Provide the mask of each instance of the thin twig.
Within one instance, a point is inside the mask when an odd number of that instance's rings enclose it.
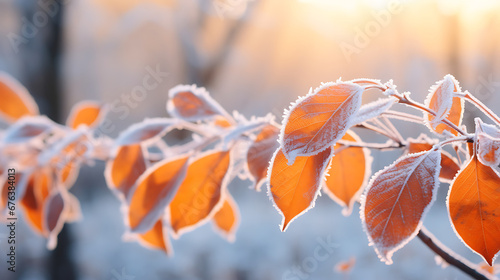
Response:
[[[347,147],[353,147],[368,148],[372,149],[385,150],[400,149],[405,147],[407,146],[403,143],[395,143],[392,141],[390,141],[384,144],[374,143],[359,143],[348,141],[343,140],[339,140],[338,143],[343,145]]]
[[[475,269],[473,264],[465,264],[469,261],[457,258],[455,253],[445,246],[438,241],[436,239],[426,228],[422,226],[417,236],[422,242],[449,264],[459,269],[470,276],[475,279],[482,280],[491,280],[490,278],[481,273]]]
[[[428,108],[422,104],[419,103],[412,100],[407,94],[402,97],[395,96],[399,98],[399,103],[405,104],[415,108],[426,112],[434,116],[438,115],[432,109]],[[456,125],[447,119],[442,119],[441,122],[447,125],[458,132],[463,135],[467,135],[467,133],[461,129]]]
[[[369,124],[365,122],[364,123],[356,125],[356,127],[368,129],[378,133],[385,136],[394,141],[398,143],[399,143],[399,139],[392,135],[375,126]],[[400,144],[402,144],[401,142]]]
[[[398,141],[401,141],[401,139],[399,139],[394,132],[390,129],[382,122],[377,118],[374,118],[370,120],[376,126],[382,129],[388,133],[389,134],[398,139]]]
[[[499,117],[479,100],[471,94],[469,92],[465,92],[465,99],[467,100],[478,108],[489,117],[499,125],[500,125],[500,117]]]
[[[381,117],[385,123],[386,123],[388,127],[394,134],[398,138],[400,142],[404,142],[404,138],[402,136],[389,119],[390,118],[384,117],[386,116],[381,116]]]
[[[390,118],[397,119],[405,121],[408,121],[416,123],[423,124],[424,123],[424,119],[422,117],[411,114],[401,112],[392,110],[388,110],[388,111],[382,113],[383,116]]]

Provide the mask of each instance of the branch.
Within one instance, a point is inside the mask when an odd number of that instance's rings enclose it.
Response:
[[[494,121],[499,125],[500,125],[500,117],[499,117],[491,110],[475,97],[471,94],[469,92],[465,92],[465,99],[474,105],[478,108],[490,118]]]
[[[421,124],[424,122],[424,119],[421,117],[410,114],[397,111],[389,110],[383,113],[382,112],[382,116],[389,118],[395,119],[412,122],[416,123]]]
[[[491,279],[473,268],[471,264],[466,264],[467,261],[458,259],[459,258],[455,257],[456,254],[449,249],[438,241],[436,239],[426,228],[422,226],[417,236],[418,236],[421,241],[450,265],[454,266],[470,276],[475,279],[482,280],[489,280]]]
[[[373,149],[384,150],[389,150],[405,148],[406,144],[399,142],[394,143],[394,142],[390,140],[386,143],[385,144],[373,143],[358,143],[350,141],[340,140],[339,139],[338,143],[343,145],[347,148],[348,147],[357,147]],[[339,149],[334,150],[338,152]]]
[[[353,127],[357,127],[371,130],[375,132],[385,136],[397,143],[401,145],[404,144],[400,142],[400,141],[396,136],[392,135],[388,132],[381,129],[373,125],[371,125],[366,122],[364,122],[364,123],[356,125]]]
[[[428,113],[434,116],[436,116],[436,112],[435,112],[429,108],[428,108],[421,104],[412,100],[407,94],[403,94],[402,96],[396,95],[392,95],[399,99],[399,103],[408,105],[409,106],[413,107]],[[444,119],[440,121],[458,132],[463,135],[467,135],[467,133],[461,129],[456,125],[447,119]]]

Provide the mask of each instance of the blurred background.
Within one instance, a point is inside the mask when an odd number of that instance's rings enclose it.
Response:
[[[196,84],[204,87],[229,111],[236,110],[247,116],[273,113],[280,122],[283,110],[293,101],[324,82],[357,78],[393,79],[400,91],[411,91],[415,100],[423,102],[429,87],[449,73],[458,79],[461,85],[497,112],[500,99],[500,1],[418,0],[294,0],[282,1],[258,0],[0,0],[0,70],[9,73],[21,81],[35,98],[43,113],[60,122],[64,122],[72,105],[85,98],[112,104],[108,118],[114,124],[106,133],[114,137],[126,127],[147,117],[164,117],[168,90],[178,84]],[[99,163],[92,167],[84,167],[72,192],[80,199],[84,217],[80,222],[66,225],[59,237],[59,246],[53,251],[46,250],[45,241],[21,222],[18,231],[18,268],[16,274],[0,269],[0,279],[73,279],[140,280],[171,279],[421,279],[468,279],[452,266],[444,269],[437,265],[433,253],[416,239],[394,255],[394,265],[388,266],[379,261],[361,226],[357,206],[350,217],[342,217],[341,208],[325,195],[318,198],[315,208],[295,221],[285,233],[279,231],[280,216],[264,192],[250,190],[248,181],[236,181],[228,187],[240,207],[241,223],[234,243],[228,243],[216,234],[210,223],[171,242],[176,253],[172,258],[121,239],[124,229],[118,202],[106,187],[102,173],[105,164]],[[438,198],[424,223],[442,242],[475,263],[482,261],[465,247],[451,229],[445,204],[448,185],[442,183]],[[303,267],[314,255],[314,250],[323,243],[319,240],[329,240],[337,245],[325,261],[316,261],[316,265]],[[374,152],[373,170],[379,170],[396,158],[400,152]],[[427,129],[416,124],[396,123],[405,137],[416,137]],[[149,75],[158,83],[140,98],[134,98],[133,91]],[[340,274],[334,270],[335,264],[353,258],[357,260],[350,273]],[[483,115],[468,105],[463,122],[471,126],[474,117]],[[362,138],[376,141],[386,140],[360,131]],[[0,230],[0,248],[4,251],[6,228]],[[364,97],[366,102],[382,97],[375,93]],[[295,268],[300,268],[307,273],[293,274]]]

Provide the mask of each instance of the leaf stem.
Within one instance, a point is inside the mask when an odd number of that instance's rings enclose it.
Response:
[[[491,119],[494,121],[499,125],[500,125],[500,117],[499,117],[492,111],[479,100],[471,94],[470,93],[466,91],[465,94],[465,99],[481,110],[484,113]]]
[[[466,260],[456,257],[456,254],[444,245],[439,242],[432,233],[429,232],[426,228],[422,226],[417,236],[421,241],[450,265],[454,266],[473,278],[479,280],[490,280],[490,278],[476,270],[473,264],[471,264]]]
[[[466,142],[473,141],[474,137],[473,135],[464,135],[466,136],[455,137],[445,140],[439,143],[440,146],[442,146],[453,143],[453,142],[464,141],[468,141]]]
[[[368,129],[385,136],[397,143],[401,145],[403,144],[398,138],[393,135],[392,135],[385,131],[377,127],[364,122],[364,123],[356,125],[356,127],[358,127]]]
[[[432,109],[428,108],[422,104],[419,103],[412,100],[407,94],[403,94],[401,98],[401,96],[394,95],[399,99],[399,103],[405,104],[409,106],[413,107],[428,113],[434,116],[438,115]],[[440,121],[447,125],[461,134],[465,136],[467,133],[461,129],[456,125],[447,119],[444,119]]]
[[[424,119],[418,116],[417,116],[410,114],[396,111],[390,110],[387,111],[381,114],[388,118],[396,119],[413,122],[418,123],[420,124],[424,122]]]
[[[389,119],[390,118],[384,117],[386,116],[381,116],[382,120],[386,123],[389,128],[393,133],[399,140],[399,142],[404,142],[404,138],[402,136]]]
[[[385,150],[398,149],[406,147],[406,144],[402,143],[395,143],[392,141],[388,141],[388,142],[384,144],[374,143],[359,143],[348,141],[343,140],[339,140],[338,143],[343,145],[347,147],[357,147],[374,149]],[[334,150],[337,151],[338,149]]]

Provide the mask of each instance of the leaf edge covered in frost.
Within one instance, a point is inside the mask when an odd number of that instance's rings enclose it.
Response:
[[[218,226],[215,217],[220,210],[221,210],[223,206],[215,213],[214,213],[212,226],[214,231],[229,242],[233,244],[236,238],[236,233],[241,223],[241,213],[239,209],[238,205],[231,194],[230,194],[228,190],[226,188],[226,193],[224,202],[226,202],[227,201],[230,205],[235,217],[235,223],[230,231],[231,232],[226,232]]]
[[[374,159],[369,148],[360,148],[363,152],[365,159],[365,172],[363,182],[361,186],[351,199],[349,205],[346,205],[342,200],[332,193],[326,184],[327,179],[326,177],[322,185],[323,191],[336,203],[342,207],[342,214],[346,217],[351,215],[354,207],[355,202],[360,199],[361,196],[365,190],[368,186],[370,179],[372,175],[372,166]],[[362,139],[356,134],[352,131],[345,132],[353,137],[356,141],[362,143]],[[328,178],[329,172],[331,170],[331,166],[328,166],[326,173]],[[332,161],[335,156],[335,150],[332,150],[332,156],[330,162]]]
[[[356,112],[358,111],[361,106],[362,100],[362,95],[365,89],[364,87],[352,82],[348,81],[343,81],[339,80],[335,82],[320,83],[322,84],[313,91],[310,87],[309,93],[304,96],[298,97],[297,100],[291,103],[288,109],[285,109],[282,117],[283,119],[278,139],[281,148],[285,148],[285,130],[290,118],[291,113],[304,101],[308,98],[315,95],[326,88],[340,84],[354,86],[354,88],[358,90],[359,97],[357,103],[357,109],[349,115],[346,119],[347,119],[345,128],[343,129],[343,133],[338,133],[337,137],[333,139],[330,139],[330,142],[322,148],[318,149],[313,152],[303,153],[305,152],[300,152],[295,149],[287,153],[284,150],[283,152],[288,161],[289,166],[294,163],[296,156],[310,156],[318,154],[323,151],[330,147],[335,145],[336,142],[342,138],[342,137],[350,127],[352,119],[356,116]]]
[[[392,258],[393,254],[407,244],[417,235],[421,228],[426,215],[437,198],[437,192],[440,184],[439,175],[441,167],[439,163],[440,160],[437,162],[436,169],[433,180],[434,180],[435,184],[432,191],[432,196],[431,200],[427,206],[425,206],[418,224],[416,228],[411,234],[390,250],[384,255],[382,251],[384,248],[378,248],[368,230],[366,220],[365,214],[366,198],[376,179],[385,171],[395,167],[399,162],[411,157],[425,154],[436,153],[440,159],[441,156],[441,147],[427,151],[404,155],[399,158],[391,164],[378,171],[377,173],[373,175],[369,183],[360,199],[360,215],[362,227],[368,238],[369,242],[369,246],[373,246],[378,257],[382,261],[386,264],[389,265],[393,263]]]
[[[57,124],[45,116],[24,116],[17,121],[13,124],[8,127],[0,137],[0,140],[5,144],[20,144],[28,142],[32,139],[36,138],[41,135],[45,134],[52,129],[58,126]],[[24,128],[28,126],[35,126],[37,125],[43,129],[39,134],[27,136],[19,135],[19,132]],[[17,137],[19,138],[12,138]]]
[[[461,169],[455,176],[451,183],[446,196],[446,200],[445,205],[446,203],[447,213],[448,219],[455,234],[462,243],[471,251],[475,254],[479,256],[482,260],[489,264],[485,257],[481,254],[469,246],[458,232],[455,226],[450,213],[450,207],[449,200],[451,192],[453,188],[452,188],[460,174],[464,171],[475,158],[480,163],[481,163],[487,167],[491,168],[496,175],[500,178],[500,172],[496,169],[482,163],[477,154],[472,155],[463,165]],[[492,259],[492,263],[493,265],[500,254],[500,250],[495,253]],[[474,147],[476,152],[477,147]]]
[[[218,115],[225,117],[229,120],[232,120],[231,116],[227,112],[215,99],[211,97],[210,93],[207,91],[205,87],[199,87],[195,84],[188,85],[186,84],[180,84],[170,89],[168,93],[169,98],[166,105],[166,109],[169,114],[177,119],[181,119],[187,121],[199,121],[209,119],[214,116],[209,116],[201,118],[184,117],[179,114],[178,113],[172,100],[176,95],[182,92],[189,92],[201,99],[205,101],[213,108],[210,109],[216,109],[213,111],[220,114]]]
[[[19,81],[11,75],[4,71],[0,71],[0,82],[6,85],[10,89],[23,101],[23,105],[30,111],[31,116],[35,116],[40,114],[38,105],[31,94],[29,92],[27,88]],[[17,119],[12,118],[0,110],[0,119],[3,119],[10,123],[14,123]]]
[[[204,218],[195,223],[195,224],[183,227],[176,232],[171,223],[171,203],[175,198],[176,193],[166,208],[169,225],[169,231],[173,239],[178,239],[184,234],[192,231],[204,225],[213,219],[214,215],[221,209],[226,198],[226,194],[228,186],[231,181],[231,175],[233,171],[233,163],[234,163],[232,150],[214,149],[202,152],[193,157],[191,157],[188,163],[188,169],[195,161],[214,153],[229,152],[229,163],[228,168],[221,183],[220,192],[220,196],[219,200],[213,207],[210,213]],[[184,181],[182,181],[177,190],[178,191],[180,186],[182,185]],[[184,179],[186,178],[188,170],[186,170],[186,175]]]
[[[434,116],[434,118],[432,121],[428,119],[431,115],[427,112],[423,112],[423,118],[425,126],[434,134],[442,136],[445,131],[449,130],[446,128],[450,128],[452,132],[450,133],[457,132],[446,124],[445,124],[440,121],[448,118],[454,101],[453,100],[455,97],[460,99],[461,108],[459,120],[460,120],[457,126],[458,128],[462,124],[465,108],[465,103],[464,99],[455,94],[463,92],[458,81],[453,75],[447,74],[443,79],[438,81],[433,85],[431,86],[425,99],[424,104],[426,107],[430,108],[430,104],[433,96],[437,89],[437,88],[441,86],[448,77],[453,82],[453,86],[457,88],[456,92],[453,87],[452,99],[452,103],[450,108],[448,109],[446,114],[438,122],[433,129],[433,122],[437,122],[438,116]],[[443,133],[438,133],[436,130],[438,125],[441,124],[445,125]]]
[[[286,218],[284,214],[277,204],[274,200],[273,195],[271,189],[271,180],[272,168],[274,164],[275,159],[282,147],[276,148],[276,150],[270,160],[270,162],[268,167],[266,185],[267,183],[267,189],[266,193],[269,199],[272,203],[274,207],[282,217],[280,224],[280,229],[283,233],[288,229],[289,225],[298,218],[306,213],[311,209],[315,207],[315,203],[317,199],[317,197],[321,195],[322,185],[325,179],[325,175],[330,167],[330,160],[333,155],[332,149],[328,158],[321,171],[321,178],[319,178],[317,190],[315,192],[312,200],[309,206],[296,215],[285,225]],[[325,151],[325,150],[318,152],[318,154]]]
[[[175,195],[178,189],[183,182],[186,176],[188,165],[189,167],[190,155],[188,154],[182,154],[175,157],[165,159],[156,163],[153,165],[148,167],[137,179],[133,186],[132,186],[126,199],[126,203],[124,206],[127,211],[127,214],[125,218],[125,226],[126,224],[132,233],[144,233],[151,229],[158,220],[162,218],[163,214]],[[175,179],[174,186],[169,193],[159,200],[156,203],[147,214],[142,217],[138,225],[133,230],[130,224],[130,207],[135,193],[141,184],[160,168],[170,163],[181,160],[185,160],[184,164],[180,169],[178,174]]]

